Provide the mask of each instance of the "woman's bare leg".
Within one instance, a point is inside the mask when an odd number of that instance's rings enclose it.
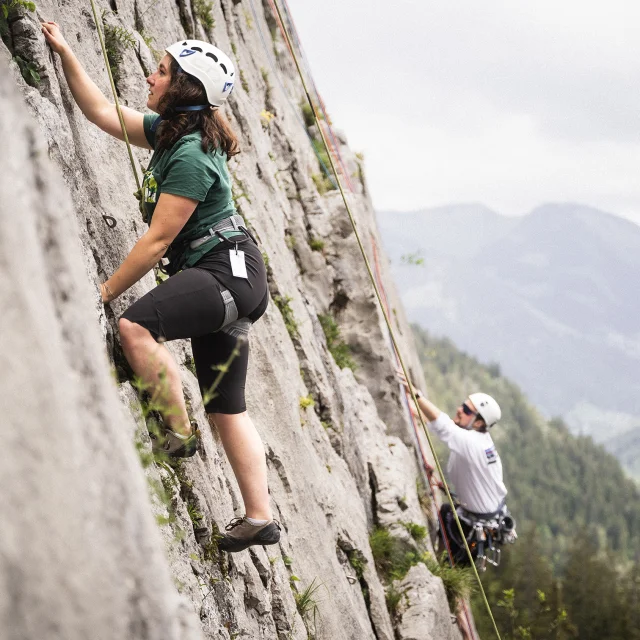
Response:
[[[147,387],[151,394],[153,403],[158,406],[167,425],[176,433],[187,436],[192,432],[186,408],[178,366],[171,354],[162,344],[157,343],[149,331],[140,325],[121,318],[119,322],[119,327],[122,347],[126,358],[135,373]]]
[[[267,470],[264,446],[254,424],[246,412],[238,414],[209,413],[208,418],[212,428],[216,428],[218,432],[227,456],[235,475],[244,501],[246,516],[250,518],[261,520],[272,520],[272,514],[269,503],[269,497],[267,481]]]

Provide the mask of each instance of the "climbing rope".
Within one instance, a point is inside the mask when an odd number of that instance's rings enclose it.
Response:
[[[284,32],[288,47],[291,52],[309,104],[324,144],[350,221],[372,285],[390,335],[395,350],[406,380],[411,380],[403,359],[388,315],[385,309],[380,291],[378,287],[359,233],[356,222],[343,187],[324,132],[321,127],[316,109],[310,95],[309,90],[296,53],[292,45],[288,32],[285,27]],[[460,521],[458,517],[453,499],[444,475],[430,434],[426,426],[422,413],[418,412],[420,422],[430,447],[439,475],[442,480],[447,497],[451,505],[453,514],[464,545],[483,600],[495,631],[497,638],[501,640],[500,634],[469,547]],[[273,0],[281,23],[284,24],[278,0]],[[416,406],[419,406],[413,389],[410,385],[412,399]]]
[[[446,527],[438,505],[434,488],[444,489],[443,483],[435,477],[435,468],[430,465],[425,454],[424,448],[419,436],[419,428],[414,414],[411,410],[410,404],[411,396],[404,386],[401,390],[401,395],[411,423],[417,448],[423,465],[436,515],[445,545],[448,559],[451,567],[455,566],[455,562],[451,548]],[[376,240],[373,234],[371,234],[371,243],[374,261],[376,281],[382,294],[386,313],[389,314],[389,303],[382,278]],[[475,633],[471,621],[466,601],[462,600],[462,604],[468,630],[471,637],[475,639]],[[392,348],[396,361],[399,366],[399,357],[392,344]]]
[[[142,190],[134,159],[119,101],[108,58],[103,35],[98,17],[94,0],[90,0],[94,19],[96,26],[101,47],[112,91],[119,120],[124,140],[127,146],[130,161],[138,191]]]
[[[254,0],[249,0],[251,8],[266,57],[273,71],[277,81],[285,98],[292,108],[293,113],[297,114],[297,108],[293,106],[292,100],[287,91],[280,80],[278,71],[275,67],[269,47],[267,47],[258,15],[254,4]],[[347,182],[350,191],[355,192],[354,188],[339,151],[339,146],[332,130],[329,124],[329,119],[323,102],[314,84],[316,100],[322,111],[324,120],[327,124],[327,128],[331,137],[330,153],[337,157],[342,170],[342,174]],[[313,145],[314,139],[309,132],[306,125],[300,116],[296,118],[301,122],[307,136],[312,144],[312,148],[324,174],[331,182],[334,188],[337,188],[334,178],[333,172],[326,166],[317,148]],[[280,19],[272,0],[267,0],[273,17],[291,53],[291,49],[285,37],[285,28]],[[307,76],[312,77],[307,66],[306,64]],[[299,41],[296,41],[297,46],[300,46]],[[292,26],[295,32],[295,26]]]

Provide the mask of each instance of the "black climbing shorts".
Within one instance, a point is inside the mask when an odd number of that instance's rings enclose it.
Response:
[[[249,348],[248,342],[217,330],[223,324],[225,309],[220,290],[227,289],[233,297],[238,310],[238,318],[247,318],[255,323],[264,313],[268,303],[268,291],[265,265],[260,250],[250,239],[237,246],[244,252],[248,279],[232,276],[229,254],[230,244],[221,243],[204,256],[194,267],[186,269],[172,276],[130,306],[121,317],[147,328],[157,341],[165,341],[190,338],[201,394],[208,395],[218,375],[217,366],[227,362],[237,345],[240,351],[214,391],[214,397],[204,406],[207,413],[237,414],[246,410],[244,391],[248,364]]]

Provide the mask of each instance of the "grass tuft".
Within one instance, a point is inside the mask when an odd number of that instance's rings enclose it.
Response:
[[[206,31],[211,31],[215,26],[215,21],[212,15],[213,2],[209,0],[193,0],[193,6],[195,14],[198,18]]]
[[[447,597],[449,605],[451,611],[456,611],[461,600],[469,598],[476,588],[476,584],[475,577],[470,567],[450,567],[445,553],[439,562],[428,553],[424,563],[432,574],[442,579]]]
[[[322,239],[314,237],[309,241],[309,244],[310,248],[314,251],[323,251],[325,247],[325,243]]]
[[[298,612],[303,619],[307,624],[312,623],[315,632],[317,619],[319,615],[318,605],[316,593],[322,585],[316,582],[316,577],[312,582],[301,592],[295,594],[294,596]],[[314,637],[313,636],[309,630],[310,637]]]
[[[411,522],[400,522],[407,530],[411,536],[416,542],[420,542],[424,540],[427,534],[427,530],[424,526]]]
[[[425,562],[430,555],[425,552],[417,551],[406,542],[391,535],[387,529],[377,527],[370,535],[370,544],[377,570],[385,582],[390,582],[394,580],[400,580],[405,577],[410,568],[421,562]]]
[[[328,314],[324,315],[320,314],[318,318],[325,334],[328,348],[337,364],[341,369],[345,368],[349,368],[353,371],[357,370],[357,365],[351,356],[351,348],[342,339],[339,328],[334,318]]]
[[[282,315],[287,331],[292,339],[299,337],[298,325],[292,309],[290,305],[292,298],[288,296],[284,297],[279,295],[274,295],[273,300]]]
[[[304,397],[300,397],[299,403],[301,409],[305,409],[308,407],[313,407],[315,403],[315,402],[311,395],[309,395]]]

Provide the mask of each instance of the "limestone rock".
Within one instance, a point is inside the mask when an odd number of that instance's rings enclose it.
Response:
[[[405,578],[396,585],[396,589],[403,594],[400,604],[398,613],[400,621],[397,627],[397,640],[425,640],[433,638],[440,640],[458,640],[462,638],[454,619],[449,613],[446,596],[443,588],[441,579],[432,575],[424,564],[418,564],[410,569]]]
[[[3,345],[0,352],[3,428],[3,461],[0,467],[0,509],[4,523],[0,530],[0,626],[6,639],[40,638],[67,640],[94,638],[201,638],[196,617],[175,590],[162,550],[162,542],[150,508],[144,474],[130,442],[131,418],[123,411],[110,376],[95,317],[94,293],[88,285],[70,200],[49,163],[36,125],[26,116],[23,104],[3,60],[0,76],[0,103],[4,116],[0,122],[4,159],[0,172],[0,270],[1,331]]]

